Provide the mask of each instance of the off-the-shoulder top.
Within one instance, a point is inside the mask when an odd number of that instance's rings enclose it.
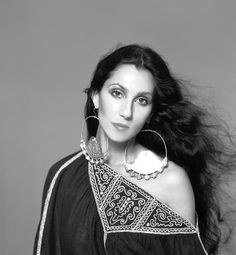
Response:
[[[143,254],[152,255],[203,255],[207,254],[200,237],[199,229],[163,203],[115,171],[108,164],[95,165],[88,162],[81,153],[77,153],[66,158],[55,164],[49,171],[45,184],[43,196],[43,202],[41,218],[35,240],[34,254],[41,255],[60,255],[64,254],[69,255],[81,254],[88,255],[139,255]]]

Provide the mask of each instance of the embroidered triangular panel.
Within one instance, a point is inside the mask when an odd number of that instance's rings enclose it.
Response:
[[[188,221],[184,219],[167,206],[136,185],[132,183],[116,172],[107,165],[103,164],[99,165],[89,164],[89,176],[99,215],[105,232],[122,232],[126,231],[133,232],[141,232],[157,234],[189,233],[196,233],[197,229]]]

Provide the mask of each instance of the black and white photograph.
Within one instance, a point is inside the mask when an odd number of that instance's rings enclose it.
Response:
[[[231,0],[188,1],[152,0],[125,0],[114,1],[102,0],[34,1],[0,0],[0,174],[0,254],[5,255],[178,255],[236,255],[236,111],[236,32],[236,2]]]

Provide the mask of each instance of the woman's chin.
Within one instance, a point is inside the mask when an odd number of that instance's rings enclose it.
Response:
[[[127,144],[127,142],[128,142],[134,137],[127,137],[121,136],[123,137],[117,136],[108,136],[109,141],[113,143],[120,144]]]

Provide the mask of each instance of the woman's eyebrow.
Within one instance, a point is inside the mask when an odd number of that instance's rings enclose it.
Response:
[[[153,93],[152,93],[148,91],[140,91],[142,92],[138,92],[137,95],[138,96],[151,96],[152,98]]]
[[[127,91],[129,90],[120,84],[118,83],[112,83],[107,86],[109,87],[114,86],[118,86],[125,91]]]
[[[153,93],[148,91],[140,91],[135,95],[139,96],[141,95],[144,96],[151,96],[152,98]],[[118,86],[125,91],[127,91],[129,90],[120,84],[118,83],[112,83],[108,85],[109,87],[115,85],[113,86]]]

